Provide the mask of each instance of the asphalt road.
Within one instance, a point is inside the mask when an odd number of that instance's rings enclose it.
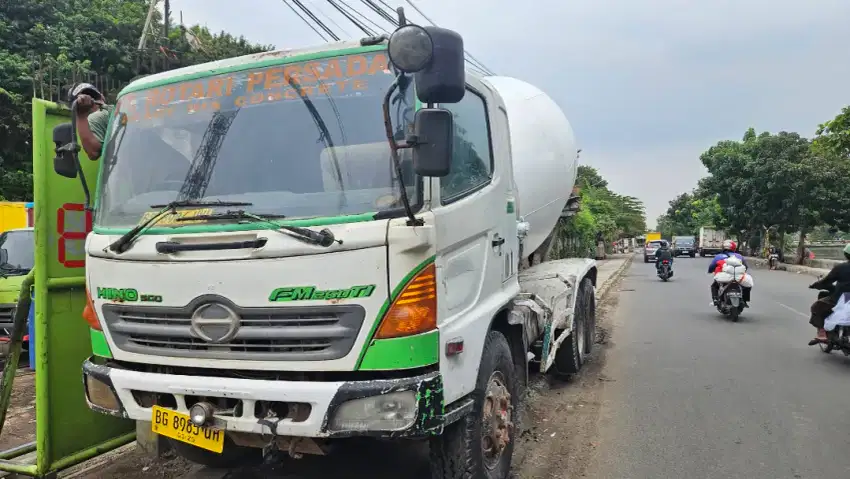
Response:
[[[584,476],[602,479],[721,478],[850,478],[850,416],[847,412],[850,399],[850,359],[839,353],[825,354],[806,344],[816,331],[808,324],[806,312],[816,293],[806,287],[815,279],[811,276],[754,269],[755,285],[750,309],[746,310],[738,323],[732,323],[710,307],[708,259],[679,258],[675,261],[673,281],[665,284],[655,277],[654,266],[637,259],[620,285],[619,306],[611,319],[612,337],[603,372],[607,379],[602,391],[595,454]]]

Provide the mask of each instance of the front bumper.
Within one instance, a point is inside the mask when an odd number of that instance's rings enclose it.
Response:
[[[400,379],[388,379],[362,381],[286,381],[197,376],[141,372],[123,368],[116,364],[95,364],[90,357],[83,365],[84,381],[95,380],[106,385],[117,399],[118,409],[106,409],[92,403],[86,387],[86,401],[93,411],[139,421],[152,421],[152,404],[141,404],[138,394],[155,393],[157,398],[166,398],[177,407],[158,404],[187,414],[195,398],[200,397],[237,403],[239,407],[215,414],[215,427],[229,431],[253,434],[271,435],[270,427],[275,427],[277,436],[335,438],[362,436],[391,438],[400,437],[424,437],[441,433],[445,423],[442,378],[437,371],[418,376]],[[377,430],[331,431],[328,423],[341,405],[348,401],[403,391],[415,391],[417,404],[415,418],[412,425],[402,430]],[[258,418],[257,413],[264,405],[274,403],[309,404],[309,414],[296,420],[282,419],[272,424],[265,418]]]

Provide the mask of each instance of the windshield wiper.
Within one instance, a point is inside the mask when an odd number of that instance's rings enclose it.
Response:
[[[141,234],[146,229],[160,221],[168,214],[176,214],[176,208],[200,206],[251,206],[253,203],[245,202],[206,201],[194,200],[176,200],[164,205],[151,205],[151,208],[161,208],[161,210],[144,222],[139,224],[109,245],[108,249],[116,253],[120,254],[129,250],[132,245],[133,240]]]
[[[259,215],[241,210],[233,210],[222,213],[203,215],[197,215],[186,218],[179,218],[175,221],[206,220],[216,220],[237,219],[248,220],[267,224],[270,230],[278,231],[292,237],[308,243],[325,247],[329,247],[335,243],[343,244],[343,241],[335,238],[333,232],[325,228],[318,232],[311,229],[299,227],[277,224],[272,220],[285,218],[285,215]]]

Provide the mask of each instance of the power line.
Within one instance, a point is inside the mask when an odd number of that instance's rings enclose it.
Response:
[[[375,32],[369,29],[367,26],[360,22],[349,13],[345,10],[333,0],[327,0],[332,6],[368,36],[375,36]]]
[[[284,4],[288,6],[295,14],[315,32],[323,41],[327,42],[328,40],[314,25],[305,18],[290,4],[286,0],[282,0]]]
[[[463,52],[469,57],[467,61],[471,63],[477,64],[481,69],[491,75],[495,75],[495,73],[484,65],[482,62],[475,58],[472,54],[467,51]],[[407,3],[420,15],[433,26],[437,26],[435,22],[429,17],[411,0],[406,0]]]
[[[316,10],[330,22],[345,34],[349,37],[353,37],[350,33],[335,21],[332,16],[324,12],[317,4],[317,2],[313,2],[312,5]]]
[[[291,0],[293,4],[294,4],[298,7],[328,34],[332,38],[336,41],[340,41],[340,37],[335,33],[326,25],[308,8],[299,0]]]
[[[364,4],[371,9],[380,16],[386,20],[391,24],[397,27],[398,25],[398,21],[390,15],[379,6],[374,3],[373,1],[369,0],[361,0],[363,4]]]
[[[367,22],[368,22],[378,30],[376,31],[381,31],[385,33],[389,33],[385,28],[377,23],[367,16],[363,14],[358,10],[350,5],[349,5],[343,0],[337,0],[341,5]]]

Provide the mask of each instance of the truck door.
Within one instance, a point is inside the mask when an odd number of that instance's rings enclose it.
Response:
[[[469,88],[460,103],[440,106],[453,112],[455,125],[454,149],[450,174],[440,179],[434,207],[438,237],[437,266],[439,270],[439,307],[441,352],[445,354],[444,342],[459,338],[464,341],[464,353],[456,357],[441,359],[446,399],[450,401],[464,388],[474,383],[484,339],[491,320],[497,311],[518,289],[516,265],[518,245],[515,204],[510,194],[512,182],[509,167],[505,173],[494,166],[511,160],[506,115],[497,107],[489,108],[484,96]]]

